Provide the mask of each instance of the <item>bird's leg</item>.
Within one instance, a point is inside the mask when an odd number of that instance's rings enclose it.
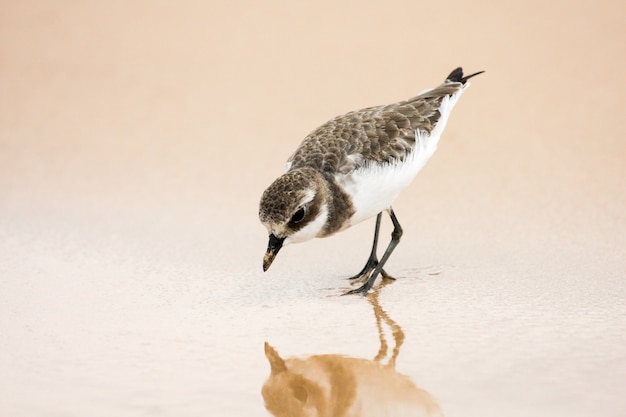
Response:
[[[353,294],[360,293],[366,295],[373,285],[378,275],[380,274],[385,278],[389,277],[383,270],[384,265],[399,242],[403,232],[401,227],[391,207],[390,207],[388,211],[394,227],[391,236],[391,240],[380,261],[375,266],[372,273],[369,276],[365,284],[358,288],[347,292],[344,294]],[[375,245],[377,240],[378,229],[380,225],[380,213],[377,218],[377,227],[375,237]]]
[[[382,214],[382,212],[377,215],[375,229],[374,238],[372,247],[370,255],[364,267],[359,273],[347,279],[354,280],[359,279],[368,278],[370,274],[379,263],[376,252],[378,243],[379,232]]]

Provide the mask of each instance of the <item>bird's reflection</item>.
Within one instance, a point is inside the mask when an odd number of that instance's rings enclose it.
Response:
[[[380,289],[367,296],[373,308],[380,340],[380,349],[373,360],[332,354],[316,355],[304,358],[291,358],[283,359],[269,343],[265,342],[265,353],[271,368],[271,373],[261,390],[266,407],[275,417],[334,417],[401,416],[405,417],[422,416],[442,416],[441,410],[429,393],[419,388],[406,376],[396,372],[395,363],[404,340],[404,334],[401,328],[380,306],[378,296]],[[385,336],[384,325],[388,326],[392,333],[395,344],[389,360],[383,363],[389,349]]]

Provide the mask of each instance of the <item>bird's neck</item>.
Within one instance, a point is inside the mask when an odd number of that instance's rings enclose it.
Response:
[[[323,230],[324,236],[329,236],[349,226],[349,220],[355,212],[351,197],[350,197],[336,181],[332,175],[328,174],[323,174],[319,173],[323,180],[326,196],[325,201],[327,205],[328,213],[328,218]]]

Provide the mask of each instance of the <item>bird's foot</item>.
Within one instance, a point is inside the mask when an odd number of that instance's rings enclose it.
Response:
[[[360,272],[355,275],[348,278],[347,279],[351,281],[363,281],[368,279],[372,272],[378,264],[378,260],[375,258],[370,258],[364,267]]]
[[[352,280],[351,284],[353,285],[358,282],[364,284],[359,287],[355,289],[346,292],[342,295],[354,294],[358,294],[367,295],[368,292],[372,287],[377,277],[378,273],[376,273],[376,276],[372,275],[376,269],[378,265],[378,260],[372,260],[374,261],[369,261],[360,273],[347,279]],[[395,278],[390,275],[382,268],[379,273],[383,280],[395,280]]]
[[[363,282],[367,281],[372,273],[378,265],[378,260],[374,259],[375,260],[369,260],[363,269],[357,274],[346,279],[354,282]],[[395,278],[387,273],[384,269],[381,269],[380,273],[383,279],[395,280]]]
[[[396,278],[390,275],[384,271],[384,269],[381,270],[381,275],[383,279],[390,280],[396,281]]]

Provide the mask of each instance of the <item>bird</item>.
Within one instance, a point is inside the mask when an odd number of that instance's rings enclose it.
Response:
[[[281,249],[290,244],[331,236],[365,220],[376,217],[372,248],[365,265],[360,272],[349,278],[363,285],[344,294],[367,294],[379,276],[385,279],[395,279],[383,269],[404,232],[391,205],[401,192],[408,186],[435,151],[451,111],[464,91],[470,84],[467,80],[485,71],[464,75],[462,67],[458,67],[451,72],[441,84],[412,98],[391,104],[370,107],[340,115],[323,124],[308,134],[287,161],[286,172],[277,178],[262,194],[259,206],[259,218],[269,235],[269,242],[263,260],[263,271],[267,271]],[[380,260],[377,254],[380,227],[383,211],[388,214],[393,225],[390,241]]]

